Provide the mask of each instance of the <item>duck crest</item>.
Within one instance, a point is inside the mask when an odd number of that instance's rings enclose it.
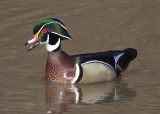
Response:
[[[61,50],[50,52],[48,53],[48,57],[46,67],[46,73],[45,75],[46,79],[51,80],[62,83],[71,83],[73,79],[74,80],[76,72],[76,66],[73,61],[65,52],[60,49]]]

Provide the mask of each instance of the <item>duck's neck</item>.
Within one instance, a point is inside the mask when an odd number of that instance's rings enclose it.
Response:
[[[48,53],[48,57],[46,67],[46,78],[50,80],[52,80],[58,82],[66,83],[70,83],[74,80],[76,73],[76,66],[72,59],[71,59],[69,55],[68,55],[63,51],[61,49],[57,49],[59,50],[53,51]]]

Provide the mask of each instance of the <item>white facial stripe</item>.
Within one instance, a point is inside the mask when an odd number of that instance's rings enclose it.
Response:
[[[109,64],[105,62],[97,60],[91,60],[89,61],[88,61],[84,63],[81,64],[83,65],[84,64],[97,63],[101,63],[107,66],[108,66],[114,70],[112,66]]]
[[[49,42],[49,35],[47,35],[46,47],[49,52],[53,51],[59,47],[60,43],[60,38],[58,38],[58,42],[54,45],[50,45]]]
[[[71,38],[63,35],[59,34],[55,32],[51,32],[51,33],[56,34],[60,36],[64,37],[71,40]]]
[[[50,22],[43,25],[39,30],[39,33],[44,27],[45,26],[52,23],[56,23],[60,25],[65,29],[67,30],[61,23],[54,21],[52,22]]]

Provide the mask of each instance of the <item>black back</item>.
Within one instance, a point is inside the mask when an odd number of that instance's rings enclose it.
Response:
[[[115,64],[118,64],[121,68],[123,70],[125,70],[129,64],[130,62],[131,61],[136,58],[137,54],[137,53],[136,49],[130,48],[128,48],[122,51],[117,50],[111,51],[102,52],[94,53],[82,54],[76,55],[72,55],[71,57],[76,63],[81,64],[82,64],[88,61],[95,60],[102,61],[109,64],[110,65],[115,69]],[[123,53],[125,53],[118,59],[117,63],[115,63],[115,57]]]

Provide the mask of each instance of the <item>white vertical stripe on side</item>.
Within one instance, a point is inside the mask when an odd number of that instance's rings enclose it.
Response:
[[[78,64],[76,64],[76,73],[74,79],[70,82],[73,84],[76,82],[79,76],[80,72],[80,68]]]

